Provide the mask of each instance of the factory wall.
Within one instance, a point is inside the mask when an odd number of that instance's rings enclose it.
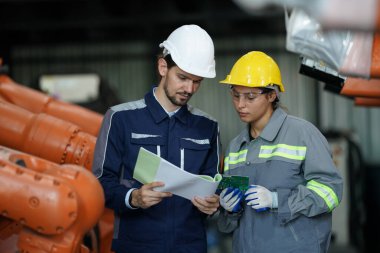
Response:
[[[380,133],[378,129],[380,121],[380,110],[376,108],[355,107],[352,100],[324,90],[322,84],[311,78],[302,75],[298,73],[300,63],[299,56],[288,52],[285,48],[285,37],[262,36],[258,37],[248,37],[220,39],[215,39],[217,75],[216,79],[207,79],[202,83],[201,90],[191,99],[191,104],[209,113],[220,122],[221,138],[224,147],[244,126],[240,121],[232,106],[227,86],[217,82],[224,79],[235,61],[242,55],[251,50],[259,50],[264,51],[273,57],[277,62],[281,70],[286,92],[281,96],[282,105],[288,109],[289,113],[309,120],[323,131],[328,130],[342,131],[351,136],[361,147],[366,162],[373,164],[380,163],[380,156],[376,155],[376,150],[380,150]],[[77,44],[65,44],[30,46],[14,46],[11,55],[11,76],[16,82],[30,86],[37,87],[40,74],[46,74],[91,72],[98,73],[104,82],[115,90],[121,102],[137,99],[143,96],[148,89],[157,83],[155,64],[155,57],[159,51],[158,47],[159,41],[118,42]]]

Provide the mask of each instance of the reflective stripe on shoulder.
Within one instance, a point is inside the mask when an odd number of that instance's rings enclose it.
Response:
[[[229,153],[227,157],[224,160],[224,171],[226,171],[229,169],[229,165],[232,165],[244,162],[246,161],[247,151],[249,150],[245,149],[235,153],[233,152]]]
[[[293,146],[285,144],[278,144],[276,145],[264,145],[260,147],[259,159],[260,158],[269,158],[275,156],[277,156],[295,160],[303,160],[305,159],[307,147],[305,146]]]
[[[325,202],[327,205],[329,209],[329,211],[331,211],[338,206],[339,202],[338,198],[334,191],[329,187],[314,180],[310,180],[312,181],[308,181],[306,187],[311,190],[318,194]]]

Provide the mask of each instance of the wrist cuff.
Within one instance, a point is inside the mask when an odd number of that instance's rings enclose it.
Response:
[[[137,189],[135,188],[131,188],[127,193],[125,198],[125,202],[126,206],[130,209],[139,209],[136,207],[132,206],[131,201],[132,195],[132,191]]]

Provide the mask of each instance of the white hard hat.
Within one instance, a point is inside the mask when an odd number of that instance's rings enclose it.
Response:
[[[170,54],[173,60],[182,70],[194,75],[207,78],[213,78],[216,76],[215,72],[214,45],[212,40],[208,33],[203,29],[196,25],[183,25],[172,32],[166,40],[162,42],[159,46],[164,49],[164,55]]]

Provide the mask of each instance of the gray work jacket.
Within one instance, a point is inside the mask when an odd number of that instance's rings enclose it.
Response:
[[[310,123],[302,119],[288,115],[285,111],[279,108],[275,110],[270,120],[257,139],[249,140],[249,126],[230,142],[226,153],[224,174],[231,175],[249,176],[249,183],[263,186],[270,190],[278,193],[278,208],[263,212],[258,212],[243,203],[244,208],[243,212],[232,214],[222,209],[218,219],[218,227],[223,232],[233,232],[233,253],[263,253],[287,252],[314,253],[327,252],[331,235],[331,227],[332,211],[339,203],[342,197],[343,185],[342,177],[333,162],[328,142],[318,129]]]

